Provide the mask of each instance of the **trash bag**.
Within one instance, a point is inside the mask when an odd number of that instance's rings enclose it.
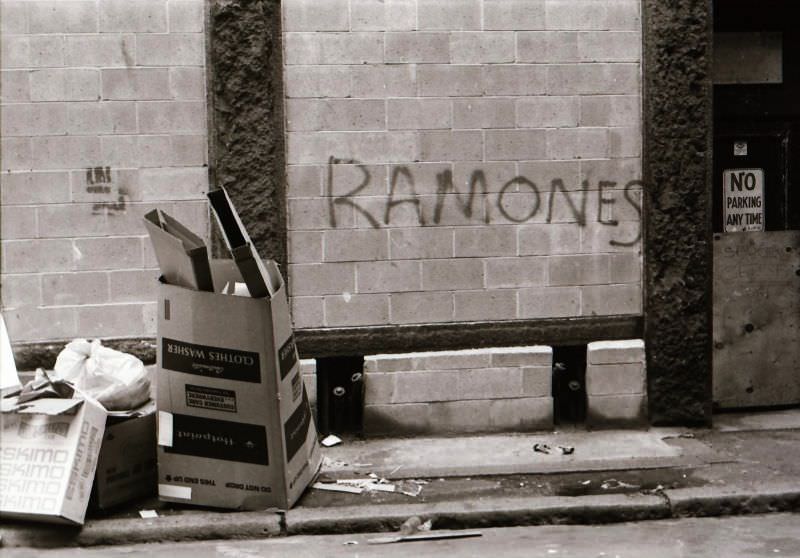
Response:
[[[95,399],[109,411],[120,411],[133,409],[145,403],[150,397],[150,381],[143,363],[137,357],[103,346],[98,339],[91,342],[84,339],[76,339],[66,345],[57,357],[54,369],[54,376],[72,383],[78,390]]]

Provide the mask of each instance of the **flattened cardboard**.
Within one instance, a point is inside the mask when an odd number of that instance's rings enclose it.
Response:
[[[3,450],[0,454],[0,517],[72,524],[83,524],[94,478],[106,419],[106,410],[92,399],[40,399],[22,403],[24,410],[0,413]]]
[[[284,284],[279,282],[272,297],[255,298],[197,291],[163,283],[159,285],[158,350],[158,479],[160,500],[234,509],[290,508],[315,476],[322,461],[316,431],[304,389],[297,389],[300,372]],[[214,282],[219,285],[242,282],[241,269],[234,261],[211,262]],[[274,262],[264,262],[263,269],[276,268]]]
[[[269,270],[262,261],[228,195],[224,187],[207,193],[210,202],[227,245],[235,261],[252,297],[259,298],[275,295],[282,282],[279,274],[275,274],[276,269]]]
[[[209,264],[207,248],[202,240],[176,220],[160,210],[156,209],[147,213],[144,217],[145,225],[149,234],[162,275],[168,283],[198,290],[213,292],[214,290]]]

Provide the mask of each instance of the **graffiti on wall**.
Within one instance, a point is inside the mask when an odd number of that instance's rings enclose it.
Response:
[[[490,192],[484,170],[476,169],[471,172],[466,191],[460,191],[455,187],[451,170],[444,170],[436,175],[436,194],[432,210],[425,211],[421,196],[417,193],[414,173],[405,165],[394,166],[389,181],[389,190],[381,211],[370,210],[359,203],[357,196],[370,186],[372,178],[368,168],[355,160],[329,157],[326,181],[329,221],[331,228],[337,228],[337,212],[347,207],[356,211],[374,228],[391,225],[393,211],[400,206],[410,206],[416,213],[419,226],[439,225],[447,203],[455,204],[466,219],[487,224],[492,224],[494,212],[505,220],[518,224],[529,222],[541,214],[547,223],[553,222],[555,202],[560,195],[571,211],[576,226],[585,227],[589,218],[603,225],[617,228],[619,221],[604,216],[619,200],[629,205],[641,221],[642,208],[634,193],[643,187],[642,180],[629,180],[622,188],[622,201],[611,195],[610,191],[617,188],[618,182],[607,180],[598,181],[595,207],[588,207],[588,194],[591,185],[588,180],[582,181],[580,190],[570,191],[562,178],[552,178],[548,190],[544,190],[527,176],[516,176],[504,183],[497,192]],[[343,194],[336,195],[334,167],[338,164],[350,164],[361,170],[361,180],[355,187]],[[622,247],[636,245],[641,239],[640,227],[632,238],[610,239],[610,245]],[[517,199],[510,195],[515,192],[527,192],[526,205],[520,206]],[[486,209],[481,216],[476,208],[487,202]]]
[[[97,196],[101,201],[94,202],[92,205],[92,215],[114,215],[125,213],[129,196],[127,191],[124,187],[118,186],[115,181],[110,167],[106,166],[96,167],[87,168],[85,174],[86,192]]]

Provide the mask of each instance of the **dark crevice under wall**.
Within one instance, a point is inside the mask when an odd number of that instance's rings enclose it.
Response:
[[[710,0],[643,0],[644,53],[644,201],[645,299],[644,318],[637,316],[393,327],[298,331],[298,344],[303,356],[317,356],[529,343],[580,344],[595,340],[645,336],[647,349],[648,393],[651,423],[658,424],[704,425],[711,421],[711,205],[710,192],[712,109],[710,77],[711,17]],[[286,265],[285,173],[280,15],[279,0],[216,0],[210,3],[209,71],[210,107],[214,128],[210,135],[213,184],[226,186],[261,254]],[[14,347],[20,369],[51,366],[63,344],[50,343]],[[155,344],[150,340],[113,340],[107,344],[137,354],[148,362],[155,361]]]

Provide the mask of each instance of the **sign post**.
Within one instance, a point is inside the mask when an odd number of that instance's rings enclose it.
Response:
[[[724,232],[764,231],[764,169],[724,169],[723,174]]]

